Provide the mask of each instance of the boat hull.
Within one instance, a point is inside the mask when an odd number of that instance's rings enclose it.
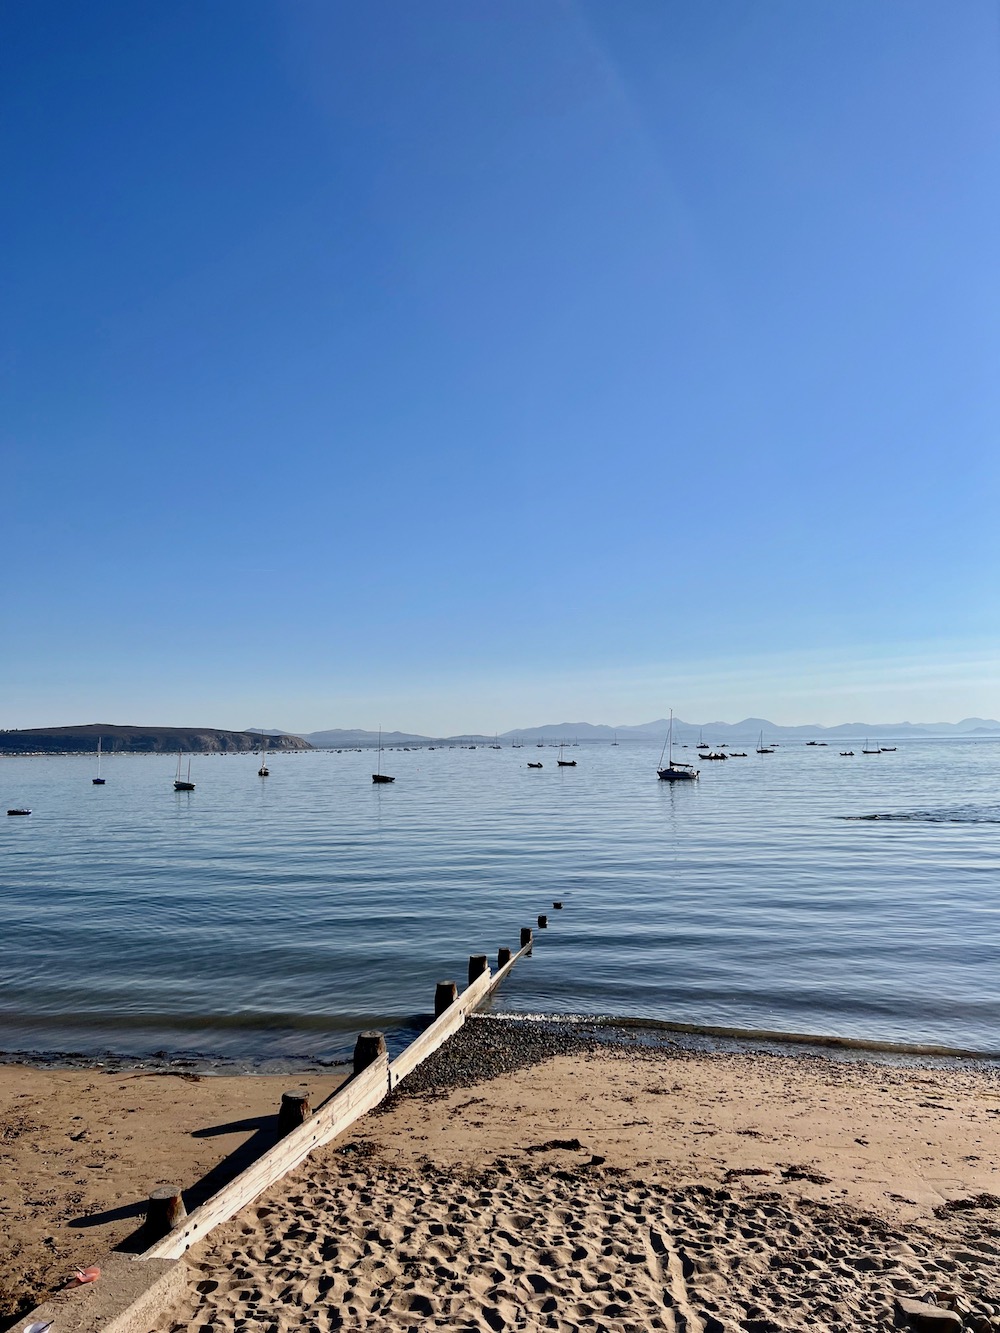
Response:
[[[682,781],[690,781],[697,780],[699,776],[698,770],[692,769],[665,768],[657,770],[657,775],[660,780],[671,782]]]
[[[394,782],[394,777],[380,774],[373,774],[372,779],[373,783],[378,783],[382,784]]]

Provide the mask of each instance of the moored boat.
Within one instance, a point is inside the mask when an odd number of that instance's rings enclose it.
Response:
[[[672,756],[672,710],[671,708],[667,735],[657,768],[657,775],[660,780],[671,782],[697,780],[700,772],[691,765],[673,761]],[[663,760],[665,751],[667,755],[667,763],[664,767]]]
[[[379,725],[378,738],[378,749],[377,772],[371,776],[373,783],[380,784],[392,783],[395,779],[391,776],[381,774],[381,756],[382,752],[381,739],[381,729]]]
[[[181,753],[178,751],[177,770],[174,785],[175,791],[194,791],[195,785],[191,780],[191,760],[189,756],[188,760],[186,780],[181,778],[181,766],[182,760]]]

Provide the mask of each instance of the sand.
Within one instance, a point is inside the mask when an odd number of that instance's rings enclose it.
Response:
[[[493,1078],[482,1078],[485,1027],[476,1019],[417,1075],[419,1091],[397,1095],[187,1254],[188,1294],[157,1322],[155,1333],[360,1329],[578,1330],[828,1330],[889,1327],[896,1295],[934,1300],[957,1311],[977,1333],[1000,1331],[1000,1074],[978,1067],[899,1067],[826,1058],[581,1046]],[[147,1190],[162,1183],[211,1185],[214,1166],[266,1148],[281,1091],[307,1085],[316,1104],[338,1077],[191,1078],[0,1067],[0,1176],[8,1309],[27,1304],[134,1231]],[[489,1020],[502,1050],[518,1051],[518,1027]]]
[[[256,1154],[271,1141],[270,1129],[284,1090],[307,1088],[314,1104],[330,1093],[344,1077],[344,1071],[316,1076],[221,1077],[122,1070],[113,1073],[0,1065],[0,1250],[0,1328],[11,1314],[32,1308],[51,1289],[64,1283],[76,1267],[90,1265],[105,1251],[125,1241],[141,1223],[148,1191],[164,1184],[176,1184],[191,1192],[200,1180],[207,1189],[240,1166],[241,1152]]]
[[[356,1329],[579,1330],[746,1330],[875,1328],[890,1325],[896,1295],[934,1300],[959,1312],[968,1328],[1000,1331],[1000,1083],[995,1069],[915,1068],[770,1055],[631,1049],[564,1054],[495,1079],[396,1097],[188,1253],[189,1295],[157,1324],[157,1333]]]

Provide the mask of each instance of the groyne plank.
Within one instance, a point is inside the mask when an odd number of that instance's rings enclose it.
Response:
[[[144,1252],[144,1258],[176,1259],[215,1227],[230,1218],[268,1189],[307,1157],[312,1150],[337,1136],[384,1099],[388,1090],[388,1062],[384,1058],[375,1062],[321,1105],[312,1117],[249,1166],[229,1184],[191,1213],[181,1225]]]

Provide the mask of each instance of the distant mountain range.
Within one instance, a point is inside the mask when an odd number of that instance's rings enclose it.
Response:
[[[969,718],[957,723],[913,723],[905,722],[883,723],[856,722],[827,727],[817,724],[782,726],[761,718],[751,717],[735,723],[719,721],[690,723],[674,717],[674,739],[682,743],[700,739],[701,735],[710,740],[753,740],[762,732],[772,739],[875,737],[964,736],[1000,734],[1000,722],[991,719]],[[504,738],[579,740],[646,739],[664,737],[669,720],[662,718],[645,724],[615,727],[582,723],[553,724],[506,733]]]
[[[680,744],[698,741],[702,736],[711,742],[755,740],[760,733],[773,740],[823,738],[839,739],[888,738],[995,735],[1000,733],[1000,720],[967,717],[958,723],[859,722],[827,727],[821,725],[781,726],[762,718],[751,717],[735,723],[716,721],[695,724],[674,718],[674,738]],[[663,739],[669,720],[662,718],[643,724],[614,726],[581,722],[552,724],[509,730],[499,737],[505,741],[613,741]],[[364,729],[329,729],[301,734],[302,739],[317,748],[373,747],[377,744],[378,732]],[[398,731],[382,731],[382,746],[434,743],[489,744],[493,736],[473,733],[442,738]],[[267,736],[292,735],[277,729],[267,729]],[[261,728],[246,728],[251,733],[265,734]]]

